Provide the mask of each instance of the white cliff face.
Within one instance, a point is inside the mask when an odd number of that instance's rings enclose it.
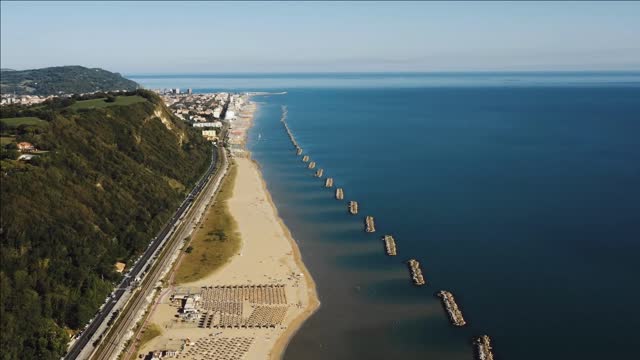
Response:
[[[166,115],[164,113],[161,108],[157,108],[154,112],[154,115],[161,120],[161,122],[165,125],[168,130],[172,130],[173,132],[173,125]]]
[[[176,127],[170,118],[165,110],[159,105],[154,112],[154,116],[160,120],[164,124],[166,128],[174,133],[178,139],[178,143],[181,145],[184,143],[185,135],[184,131]]]

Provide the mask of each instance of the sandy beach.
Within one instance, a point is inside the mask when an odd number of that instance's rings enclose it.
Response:
[[[301,325],[319,306],[314,282],[302,261],[297,244],[280,218],[267,190],[257,164],[248,155],[235,157],[233,161],[237,171],[233,192],[227,203],[230,212],[237,224],[242,244],[239,252],[232,256],[226,264],[204,278],[187,284],[178,284],[167,289],[161,294],[146,324],[155,324],[162,330],[162,334],[145,344],[136,354],[147,354],[151,351],[177,351],[176,358],[187,359],[280,359],[290,339]],[[179,315],[187,297],[193,297],[198,315],[189,319]],[[245,118],[241,131],[245,133],[251,125],[251,119]]]

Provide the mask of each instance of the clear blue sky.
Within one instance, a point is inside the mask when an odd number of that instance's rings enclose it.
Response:
[[[125,3],[112,2],[98,3],[7,2],[1,1],[1,67],[21,69],[74,64],[103,68],[124,73],[203,72],[402,71],[529,70],[640,70],[640,2],[444,2],[379,2],[371,3],[313,2],[295,3],[277,2],[193,3],[153,2]]]

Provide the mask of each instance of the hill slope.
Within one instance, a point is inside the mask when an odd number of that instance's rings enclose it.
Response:
[[[80,66],[63,66],[29,70],[16,70],[4,69],[0,70],[0,93],[15,93],[19,95],[27,94],[36,95],[45,95],[83,93],[98,91],[134,90],[140,86],[136,83],[123,77],[119,74],[96,68],[88,68]]]
[[[65,330],[81,328],[95,313],[121,275],[114,271],[115,261],[129,262],[141,252],[172,213],[208,165],[211,148],[196,131],[175,120],[156,95],[140,90],[136,95],[145,99],[124,105],[74,110],[67,104],[49,103],[46,109],[38,109],[48,114],[49,124],[17,134],[17,141],[29,141],[39,148],[48,151],[29,163],[5,159],[1,161],[0,280],[0,359],[58,359],[65,353],[68,336]]]

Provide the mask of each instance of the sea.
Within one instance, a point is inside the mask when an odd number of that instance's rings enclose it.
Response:
[[[518,72],[510,73],[249,74],[129,75],[147,88],[192,88],[194,92],[233,91],[283,92],[287,94],[254,96],[259,107],[247,146],[260,167],[277,209],[299,246],[306,265],[316,283],[321,307],[301,328],[288,345],[283,359],[409,359],[474,360],[473,337],[484,334],[490,335],[496,359],[527,360],[552,359],[567,360],[636,359],[640,342],[640,132],[640,72]],[[297,155],[280,121],[285,107],[289,126],[303,150],[345,193],[345,200],[339,202]],[[452,291],[468,324],[461,328],[452,326],[436,293],[440,290]],[[406,261],[412,257],[421,262],[427,286],[412,286]],[[386,256],[381,238],[385,233],[395,236],[399,255]],[[375,216],[376,233],[364,233],[365,215]],[[347,201],[359,201],[360,213],[354,217],[347,212]]]

